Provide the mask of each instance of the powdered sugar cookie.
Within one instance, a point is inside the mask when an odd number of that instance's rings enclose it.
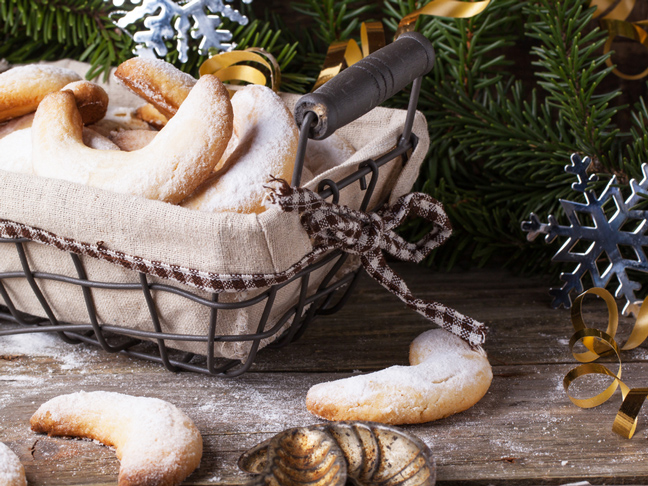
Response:
[[[119,477],[119,486],[167,486],[178,485],[199,465],[202,454],[202,437],[190,418],[172,404],[155,398],[137,397],[111,392],[88,392],[81,392],[59,396],[43,404],[32,417],[30,422],[33,431],[47,433],[52,436],[80,437],[92,439],[115,448],[117,457],[121,462]]]
[[[232,133],[232,109],[227,90],[215,76],[206,75],[196,84],[176,114],[148,145],[136,151],[94,150],[83,145],[80,118],[72,93],[65,91],[51,93],[40,103],[34,119],[33,128],[32,159],[34,173],[39,176],[60,179],[121,193],[128,193],[175,204],[184,199],[211,173],[223,154]]]
[[[8,447],[4,444],[0,442],[0,486],[27,486],[24,468],[16,454]]]
[[[158,59],[143,58],[135,57],[121,63],[115,72],[115,77],[119,80],[128,88],[143,99],[150,103],[163,115],[168,118],[173,117],[197,82],[191,75],[183,72],[168,62]]]
[[[234,116],[234,125],[232,137],[225,151],[214,175],[199,187],[190,197],[183,201],[182,206],[203,211],[221,211],[247,213],[262,213],[265,209],[262,202],[267,190],[265,186],[272,176],[290,181],[293,172],[298,141],[298,131],[292,115],[281,98],[269,88],[256,85],[249,85],[236,91],[231,100]]]
[[[81,79],[77,73],[68,69],[47,65],[34,64],[15,67],[0,74],[0,122],[14,118],[34,112],[42,100],[47,94],[60,89],[70,83]]]
[[[331,420],[360,420],[394,424],[407,424],[422,423],[443,418],[470,408],[482,398],[488,389],[492,380],[492,369],[483,350],[475,350],[458,337],[441,329],[434,329],[424,333],[414,340],[410,349],[410,366],[395,366],[376,372],[316,385],[309,390],[306,400],[307,409],[316,416]]]

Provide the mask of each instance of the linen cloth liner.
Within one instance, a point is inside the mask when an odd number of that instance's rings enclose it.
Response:
[[[283,271],[312,251],[313,247],[296,213],[285,213],[275,206],[260,214],[207,213],[133,196],[113,193],[63,181],[0,171],[3,203],[0,207],[0,218],[34,227],[68,238],[156,261],[222,274],[274,273]],[[315,191],[322,179],[340,180],[355,171],[360,163],[380,156],[395,146],[405,120],[406,111],[377,108],[337,132],[357,150],[355,154],[342,164],[319,175],[304,186]],[[411,190],[429,145],[426,122],[422,114],[417,113],[412,131],[420,140],[405,167],[398,158],[382,167],[369,208],[389,195],[390,203]],[[150,314],[141,290],[121,290],[91,289],[100,324],[109,324],[144,330],[152,330]],[[208,329],[210,309],[172,293],[153,291],[163,332],[205,336]],[[90,322],[80,286],[40,278],[39,286],[59,320],[76,324]],[[78,276],[69,255],[52,247],[31,243],[26,245],[28,260],[33,271]],[[236,335],[255,333],[265,304],[261,303],[237,310],[219,310],[216,333]],[[88,279],[97,281],[139,283],[139,274],[102,261],[82,256]],[[44,313],[25,279],[5,279],[4,284],[18,310],[43,317]],[[300,284],[298,280],[281,289],[276,297],[266,330],[296,302]],[[127,92],[112,77],[108,83],[102,83],[113,103],[135,106],[143,102]],[[249,342],[215,343],[215,356],[238,359],[245,358],[251,346]],[[20,271],[21,267],[14,245],[2,244],[0,248],[0,272]],[[355,183],[341,191],[340,203],[358,209],[365,193]],[[166,342],[170,347],[205,355],[206,343],[188,342]],[[236,302],[254,297],[265,290],[220,294],[220,302]],[[313,272],[309,284],[309,293],[314,292],[333,262]],[[56,63],[85,74],[88,65],[74,61]],[[149,276],[150,283],[160,282],[196,292],[193,288]],[[299,96],[281,94],[291,111]],[[356,268],[357,259],[355,264],[349,263],[340,271],[341,275]],[[210,293],[197,291],[205,299],[211,299]],[[276,335],[262,342],[262,347],[274,339]]]

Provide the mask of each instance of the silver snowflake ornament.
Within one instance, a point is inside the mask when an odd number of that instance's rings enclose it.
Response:
[[[565,167],[566,172],[575,174],[579,181],[571,186],[575,191],[583,193],[586,203],[559,200],[570,226],[559,225],[553,216],[549,215],[547,224],[543,224],[535,214],[531,212],[530,221],[522,222],[522,230],[528,233],[527,238],[530,242],[543,233],[548,244],[561,237],[566,239],[551,261],[577,264],[571,273],[561,273],[560,278],[564,283],[562,287],[549,289],[553,298],[552,307],[571,307],[571,292],[578,294],[583,292],[582,278],[588,273],[594,286],[605,288],[615,278],[618,283],[615,294],[617,298],[625,298],[624,315],[637,314],[641,301],[634,295],[642,286],[629,277],[626,271],[630,269],[648,273],[648,261],[644,248],[648,248],[647,221],[648,211],[633,209],[639,201],[648,197],[648,164],[641,165],[643,179],[639,182],[633,179],[628,183],[632,194],[625,200],[615,176],[610,181],[600,196],[586,186],[588,182],[597,180],[596,175],[588,176],[587,170],[591,162],[588,156],[583,159],[575,153],[571,157],[571,164]],[[610,209],[617,208],[608,220],[605,209],[606,204]]]
[[[133,53],[143,57],[165,57],[168,51],[165,41],[176,39],[179,61],[188,61],[189,38],[201,40],[198,47],[200,54],[207,55],[210,47],[221,51],[234,49],[235,44],[231,43],[232,33],[226,30],[218,29],[222,22],[222,18],[226,18],[245,26],[248,22],[248,18],[221,0],[191,0],[187,2],[179,3],[172,0],[131,0],[131,3],[139,5],[129,12],[115,12],[124,15],[115,23],[122,28],[142,21],[146,30],[136,32],[133,36],[134,41],[139,44]],[[113,0],[113,5],[120,6],[125,0]],[[253,0],[241,0],[249,4]]]

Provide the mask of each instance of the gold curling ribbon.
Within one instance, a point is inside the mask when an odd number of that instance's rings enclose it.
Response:
[[[322,69],[312,90],[312,92],[334,77],[345,68],[354,64],[371,53],[385,46],[385,38],[383,26],[381,22],[363,22],[361,25],[361,44],[362,48],[360,48],[355,40],[342,41],[333,43],[329,46]]]
[[[258,63],[265,67],[270,73],[270,86],[276,93],[281,83],[281,76],[279,64],[271,54],[260,48],[252,47],[247,49],[239,51],[223,52],[209,58],[200,66],[199,72],[200,76],[207,74],[213,74],[223,82],[232,81],[242,81],[254,84],[263,85],[267,85],[267,77],[260,69],[246,64],[240,64],[238,63],[247,62]]]
[[[322,69],[312,90],[314,91],[335,76],[345,68],[350,66],[385,45],[385,37],[382,22],[362,22],[361,27],[361,39],[362,51],[355,40],[344,41],[332,43],[329,47]],[[455,0],[435,0],[404,17],[399,23],[395,36],[396,38],[405,32],[414,31],[417,19],[422,15],[427,15],[456,18],[470,18],[482,12],[489,4],[491,0],[485,0],[470,2]]]
[[[648,33],[644,27],[648,25],[648,20],[633,22],[626,22],[627,18],[635,7],[636,0],[591,0],[590,5],[597,8],[594,14],[594,18],[600,18],[599,22],[602,28],[608,31],[608,37],[604,46],[604,55],[610,52],[613,41],[618,36],[628,38],[638,42],[648,49]],[[635,80],[640,79],[648,75],[648,67],[643,72],[633,75],[624,73],[614,67],[612,72],[620,78],[630,80]],[[608,58],[605,63],[609,67],[613,67],[612,59]]]
[[[600,288],[593,288],[584,292],[575,299],[571,312],[571,318],[575,333],[570,340],[569,347],[575,359],[583,363],[567,373],[563,380],[563,386],[570,400],[576,405],[582,408],[592,408],[605,402],[613,395],[617,388],[621,389],[623,401],[612,427],[614,432],[626,438],[631,438],[636,430],[639,412],[648,394],[648,388],[630,388],[621,381],[622,367],[620,351],[634,349],[644,342],[648,336],[648,304],[642,305],[631,333],[625,344],[620,347],[614,339],[618,326],[618,310],[615,300],[607,290]],[[608,325],[605,332],[586,326],[582,314],[583,299],[589,294],[594,294],[604,299],[608,312]],[[576,398],[570,395],[569,386],[578,378],[589,374],[599,374],[611,377],[613,381],[606,389],[594,396],[586,398]],[[616,374],[605,366],[595,362],[600,356],[615,354],[619,366]],[[573,347],[580,341],[587,351],[580,353],[574,352]]]
[[[475,16],[483,11],[489,4],[491,0],[468,2],[453,0],[435,0],[405,16],[399,23],[395,36],[396,38],[405,32],[409,32],[415,29],[416,22],[421,15],[426,15],[455,18],[469,18]]]

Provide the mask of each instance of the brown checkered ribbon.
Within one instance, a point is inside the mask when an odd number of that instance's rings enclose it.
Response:
[[[427,195],[414,193],[401,197],[395,205],[376,214],[360,212],[326,202],[312,191],[290,187],[285,181],[280,181],[279,187],[270,192],[269,199],[286,211],[299,211],[305,228],[315,243],[313,250],[285,271],[268,274],[218,274],[147,259],[107,248],[104,244],[90,244],[59,236],[45,230],[6,220],[0,220],[0,238],[17,239],[22,238],[55,247],[60,250],[96,258],[135,271],[173,281],[210,292],[237,292],[264,288],[286,282],[318,259],[323,254],[335,249],[360,255],[363,266],[370,275],[409,306],[445,329],[459,336],[473,346],[478,346],[485,341],[485,325],[440,304],[427,302],[414,298],[403,280],[388,267],[382,254],[383,250],[403,260],[418,262],[449,237],[451,230],[448,220],[440,204]],[[410,215],[422,217],[435,224],[436,229],[416,244],[407,243],[392,231]]]
[[[399,297],[406,305],[437,324],[444,329],[456,334],[472,346],[479,346],[484,342],[486,329],[483,324],[452,309],[435,302],[427,302],[414,297],[404,281],[388,266],[383,254],[383,250],[403,261],[419,262],[448,239],[452,231],[448,218],[439,202],[424,193],[411,193],[399,198],[393,206],[386,206],[375,213],[366,213],[328,202],[315,193],[307,189],[290,187],[285,181],[278,181],[280,186],[269,194],[270,201],[278,205],[286,212],[297,211],[301,214],[301,223],[313,240],[315,248],[338,249],[348,253],[359,255],[362,264],[367,273],[389,291]],[[434,230],[416,243],[409,243],[393,231],[410,216],[421,217],[434,224]]]

